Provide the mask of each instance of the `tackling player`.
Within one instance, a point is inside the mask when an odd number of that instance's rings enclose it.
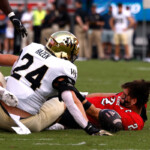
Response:
[[[128,130],[141,130],[144,126],[144,122],[147,118],[146,114],[145,105],[148,101],[149,94],[150,88],[150,82],[147,82],[143,80],[137,80],[132,82],[128,82],[122,85],[123,90],[124,91],[117,94],[113,93],[99,93],[91,94],[86,96],[86,100],[82,102],[87,114],[89,119],[95,126],[100,127],[107,130],[114,131],[123,130],[121,129]],[[60,123],[67,127],[72,128],[78,128],[78,127],[67,111],[63,114],[63,115],[60,121]]]
[[[17,107],[11,108],[7,106],[1,102],[0,116],[0,120],[4,123],[0,125],[0,127],[9,130],[13,125],[9,118],[4,112],[4,110],[19,116],[26,119],[20,120],[32,131],[36,131],[35,126],[42,125],[36,130],[40,131],[42,130],[54,122],[64,111],[64,104],[59,102],[54,103],[52,100],[46,101],[49,97],[55,96],[59,96],[59,99],[64,101],[65,104],[69,111],[76,121],[88,134],[93,135],[101,135],[106,133],[96,128],[89,122],[87,118],[81,102],[79,100],[83,100],[84,98],[77,90],[74,86],[77,78],[77,67],[72,63],[76,60],[79,50],[79,45],[78,41],[74,35],[69,32],[64,31],[60,31],[55,33],[51,35],[45,47],[44,45],[33,43],[24,48],[19,58],[13,67],[11,76],[8,78],[6,87],[8,91],[12,92],[18,99],[18,103]]]
[[[0,0],[0,8],[10,19],[14,26],[21,35],[23,37],[27,36],[27,32],[25,28],[22,24],[20,20],[17,18],[16,18],[15,14],[12,10],[8,2],[8,0]]]

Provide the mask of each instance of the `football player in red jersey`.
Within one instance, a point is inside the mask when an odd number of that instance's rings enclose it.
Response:
[[[148,101],[149,94],[150,88],[150,82],[149,82],[142,80],[137,80],[132,82],[128,82],[122,85],[122,87],[123,91],[117,94],[115,93],[95,93],[87,95],[85,100],[82,102],[87,114],[89,119],[91,123],[98,127],[100,127],[111,131],[126,130],[141,130],[144,126],[144,121],[146,121],[147,117],[146,118],[146,113],[142,113],[145,111],[145,105]],[[69,118],[71,117],[67,117],[68,113],[69,112],[65,112],[60,121],[62,124],[70,128],[78,128],[74,122]]]

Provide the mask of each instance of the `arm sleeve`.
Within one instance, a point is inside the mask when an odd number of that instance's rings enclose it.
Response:
[[[70,91],[65,91],[61,93],[61,96],[66,105],[66,106],[68,109],[70,113],[78,124],[83,128],[85,128],[86,127],[88,123],[85,119],[80,111],[74,102],[72,95]]]

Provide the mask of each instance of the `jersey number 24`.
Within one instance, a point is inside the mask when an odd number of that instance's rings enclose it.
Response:
[[[34,90],[36,90],[36,88],[39,88],[41,84],[41,80],[42,80],[45,74],[48,69],[49,68],[45,65],[42,66],[32,71],[27,73],[25,76],[25,77],[31,84],[31,88]],[[32,64],[33,63],[33,59],[34,59],[32,55],[28,54],[25,54],[22,58],[21,60],[27,59],[27,63],[23,65],[19,66],[15,68],[14,67],[13,74],[11,76],[18,80],[20,80],[21,76],[19,73],[19,71],[25,70],[29,68]]]

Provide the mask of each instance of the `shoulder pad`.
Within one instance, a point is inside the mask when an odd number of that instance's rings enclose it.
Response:
[[[55,64],[50,68],[54,70],[52,71],[58,73],[54,75],[56,76],[56,78],[60,76],[66,76],[71,79],[75,81],[76,83],[77,77],[77,67],[73,64],[70,62],[69,61],[58,58],[53,57],[55,58],[53,58],[55,62]]]

